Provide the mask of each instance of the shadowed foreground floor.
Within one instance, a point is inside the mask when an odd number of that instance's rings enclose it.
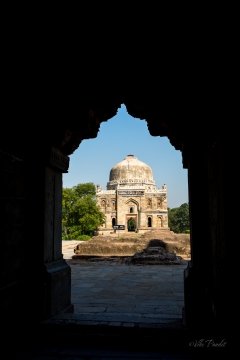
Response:
[[[183,303],[183,270],[185,266],[179,265],[150,265],[145,266],[120,264],[116,262],[83,262],[68,260],[72,270],[72,298],[75,309],[74,314],[62,314],[43,324],[37,332],[37,336],[26,338],[17,351],[16,357],[12,357],[11,351],[17,348],[8,348],[9,359],[55,360],[59,359],[76,360],[107,360],[116,359],[120,360],[163,359],[203,359],[225,356],[227,348],[207,348],[207,340],[212,339],[217,342],[224,340],[205,333],[191,333],[182,325],[181,314]],[[205,345],[200,347],[201,338],[205,341]]]
[[[118,261],[87,261],[71,260],[71,251],[69,243],[64,255],[72,270],[72,302],[74,306],[74,313],[58,315],[50,321],[43,323],[33,341],[26,340],[17,351],[16,359],[49,360],[65,359],[102,360],[116,359],[120,360],[135,359],[204,359],[226,355],[227,347],[218,348],[207,347],[208,338],[219,343],[225,339],[215,337],[210,334],[193,333],[185,328],[182,321],[182,309],[184,304],[183,287],[183,271],[186,265],[131,265],[123,264]],[[203,338],[203,347],[199,345]]]
[[[164,324],[170,324],[177,321],[181,322],[184,302],[183,285],[183,272],[186,265],[132,265],[120,264],[117,262],[91,262],[72,260],[67,260],[72,270],[72,302],[74,305],[74,315],[71,317],[85,323],[93,324],[109,324],[119,326],[121,325],[130,327],[147,325],[155,327]],[[64,317],[59,315],[59,319]],[[69,314],[64,316],[68,318]]]

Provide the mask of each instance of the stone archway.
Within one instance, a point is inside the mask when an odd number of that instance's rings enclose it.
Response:
[[[228,312],[229,292],[229,275],[228,261],[230,254],[227,238],[229,224],[225,174],[228,174],[228,183],[231,183],[231,172],[229,160],[234,152],[234,140],[227,148],[224,141],[233,134],[234,125],[228,117],[228,126],[221,127],[220,122],[216,123],[213,119],[223,118],[224,101],[220,102],[222,88],[212,87],[198,86],[187,93],[179,91],[173,86],[175,93],[161,83],[163,96],[149,92],[149,88],[142,75],[140,92],[129,85],[129,81],[120,96],[118,82],[109,95],[102,90],[90,95],[82,88],[85,98],[79,99],[61,90],[55,93],[57,101],[49,112],[48,105],[44,110],[44,102],[32,109],[35,131],[29,134],[29,121],[22,120],[13,130],[12,123],[6,124],[9,128],[3,132],[1,139],[1,154],[4,174],[2,187],[4,191],[2,213],[3,226],[1,235],[4,252],[4,285],[1,289],[2,313],[12,314],[13,308],[15,317],[22,314],[30,320],[35,313],[37,319],[48,318],[70,307],[71,277],[69,266],[62,260],[60,223],[61,215],[61,173],[68,170],[69,155],[78,147],[82,140],[96,137],[101,123],[113,117],[121,103],[125,103],[129,114],[137,118],[146,119],[150,134],[154,136],[167,136],[174,147],[182,151],[184,168],[188,168],[189,180],[189,196],[191,223],[192,259],[189,267],[185,274],[185,313],[187,325],[202,326],[222,326],[230,318]],[[50,127],[37,118],[40,107],[44,115],[48,114],[50,120],[61,118],[62,122],[58,121]],[[206,221],[202,227],[202,213]],[[53,87],[48,94],[52,99]],[[96,81],[90,85],[93,90]],[[83,122],[75,121],[81,117]],[[13,254],[12,249],[17,249]]]
[[[225,248],[225,239],[223,235],[223,229],[226,224],[223,205],[225,201],[223,183],[223,168],[228,165],[222,162],[224,139],[218,138],[219,133],[215,132],[215,127],[210,127],[208,132],[208,122],[205,129],[202,124],[198,126],[187,118],[181,122],[171,116],[168,110],[172,105],[167,103],[161,109],[158,99],[149,99],[148,93],[143,93],[139,99],[132,96],[117,97],[104,108],[104,101],[101,107],[95,106],[93,101],[88,122],[91,133],[73,133],[73,137],[67,138],[64,147],[70,152],[76,148],[81,140],[97,136],[99,124],[116,114],[117,108],[122,102],[126,105],[128,113],[134,117],[146,119],[150,134],[154,136],[167,136],[174,147],[182,152],[183,162],[183,167],[188,169],[189,185],[189,197],[191,228],[191,254],[192,259],[185,274],[185,308],[184,312],[187,324],[203,324],[208,322],[208,318],[215,319],[217,312],[215,306],[219,309],[219,313],[225,313],[223,301],[215,298],[220,294],[216,294],[217,289],[222,287],[221,277],[226,277],[226,266],[223,266],[225,272],[219,271],[218,262],[214,258],[219,256],[218,248]],[[207,220],[203,229],[199,219],[199,213],[206,213],[206,208],[208,213],[206,217]],[[208,293],[203,305],[200,301],[202,293]],[[208,197],[208,208],[202,199],[206,198],[206,193]],[[177,107],[177,100],[174,105],[177,113],[182,106]],[[199,183],[206,185],[199,187]],[[208,274],[212,274],[211,281]],[[208,256],[205,255],[208,248]]]

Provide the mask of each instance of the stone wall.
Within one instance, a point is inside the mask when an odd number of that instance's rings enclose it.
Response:
[[[97,194],[97,198],[98,204],[105,215],[106,219],[105,223],[98,231],[106,233],[112,232],[112,219],[116,218],[116,224],[125,225],[126,229],[125,232],[128,232],[127,223],[129,218],[133,217],[136,222],[138,231],[146,231],[151,229],[168,228],[167,198],[166,194],[152,193],[147,193],[143,196],[133,196],[129,197],[127,196],[113,195],[113,190],[109,195],[107,190],[102,194],[101,192]],[[151,217],[151,227],[149,229],[148,218]]]

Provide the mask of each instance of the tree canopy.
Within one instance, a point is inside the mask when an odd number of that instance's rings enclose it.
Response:
[[[168,209],[168,216],[170,230],[174,231],[176,233],[189,233],[190,229],[189,214],[189,206],[186,202],[179,207],[177,208]]]
[[[94,183],[82,183],[84,184],[79,184],[71,188],[63,188],[62,205],[62,238],[65,240],[71,239],[80,240],[86,238],[86,236],[92,236],[99,226],[103,224],[105,220],[104,214],[101,211],[97,204],[96,199],[96,191]]]

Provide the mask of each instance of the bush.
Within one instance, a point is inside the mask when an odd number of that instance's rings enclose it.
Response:
[[[169,225],[170,229],[176,233],[190,233],[189,229],[190,225],[189,218],[189,206],[186,202],[180,206],[181,207],[171,209],[170,208],[168,212],[169,218]]]
[[[91,239],[91,237],[87,235],[80,235],[77,240],[86,241],[90,239]]]
[[[62,240],[81,240],[83,241],[88,240],[92,237],[91,236],[84,234],[82,234],[79,230],[78,226],[74,226],[70,228],[69,228],[67,232],[63,233]]]

